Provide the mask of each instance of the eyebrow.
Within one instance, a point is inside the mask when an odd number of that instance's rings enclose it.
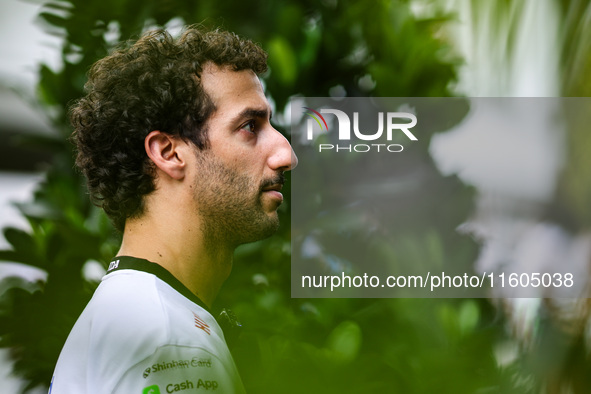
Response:
[[[236,120],[247,118],[260,118],[267,119],[268,117],[269,121],[272,117],[272,112],[267,109],[266,109],[245,108],[247,109],[244,110],[235,117],[235,121]]]

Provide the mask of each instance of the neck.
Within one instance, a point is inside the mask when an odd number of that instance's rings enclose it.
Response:
[[[210,308],[223,283],[229,276],[232,266],[233,247],[219,242],[212,242],[204,235],[203,226],[199,225],[199,220],[189,220],[180,211],[172,217],[169,213],[166,219],[157,217],[154,213],[145,213],[140,219],[128,219],[126,223],[121,247],[117,255],[126,255],[145,259],[158,264],[165,268]]]

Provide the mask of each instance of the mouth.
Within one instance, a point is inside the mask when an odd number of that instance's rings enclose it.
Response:
[[[283,202],[283,196],[281,192],[284,184],[285,180],[283,173],[278,173],[274,178],[266,179],[261,186],[261,194],[274,201],[277,207]]]
[[[275,183],[277,184],[273,184],[263,187],[262,190],[263,192],[272,191],[280,192],[282,190],[283,186],[283,184],[281,183]]]
[[[281,191],[283,187],[283,183],[274,183],[264,186],[262,189],[262,194],[268,196],[279,204],[283,203],[283,196],[281,192]]]

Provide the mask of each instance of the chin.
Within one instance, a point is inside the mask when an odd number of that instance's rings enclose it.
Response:
[[[243,244],[250,243],[262,240],[268,238],[277,232],[279,225],[279,220],[276,212],[269,216],[263,221],[261,221],[265,223],[257,223],[256,228],[252,228],[248,231],[242,231],[240,232],[242,236],[238,244]]]

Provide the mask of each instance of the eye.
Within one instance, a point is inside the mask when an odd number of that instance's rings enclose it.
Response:
[[[256,121],[254,120],[250,120],[241,127],[243,129],[253,134],[257,132],[256,125]]]

